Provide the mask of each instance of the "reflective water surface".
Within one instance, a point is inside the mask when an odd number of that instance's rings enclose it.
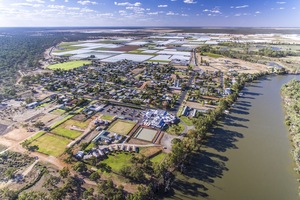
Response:
[[[209,138],[205,148],[202,148],[203,152],[195,156],[190,167],[187,171],[185,175],[178,175],[174,187],[175,189],[171,195],[170,199],[199,199],[232,200],[290,200],[299,199],[298,192],[298,186],[297,179],[300,177],[293,171],[294,165],[290,152],[292,148],[287,128],[284,123],[284,112],[281,102],[280,89],[283,84],[293,79],[300,79],[300,76],[290,75],[286,76],[276,76],[265,78],[249,85],[243,92],[244,96],[237,101],[230,113],[213,131],[213,136]]]

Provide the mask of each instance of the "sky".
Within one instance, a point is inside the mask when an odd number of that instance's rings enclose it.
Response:
[[[135,0],[137,1],[129,0],[0,0],[0,27],[52,27],[65,26],[69,27],[76,26],[152,26],[160,27],[165,26],[192,26],[199,27],[203,26],[220,27],[300,27],[300,0]]]

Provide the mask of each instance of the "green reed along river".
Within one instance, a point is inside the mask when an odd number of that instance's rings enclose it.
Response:
[[[280,91],[283,84],[293,79],[300,79],[300,76],[292,75],[284,76],[271,76],[252,83],[243,90],[244,96],[237,101],[232,109],[230,114],[226,116],[212,132],[212,135],[200,154],[194,156],[192,165],[188,167],[184,175],[178,175],[174,187],[175,189],[168,199],[200,199],[223,200],[294,200],[299,199],[298,190],[299,183],[296,180],[300,178],[293,169],[295,166],[290,153],[292,149],[292,145],[290,141],[288,130],[284,123],[284,113]]]

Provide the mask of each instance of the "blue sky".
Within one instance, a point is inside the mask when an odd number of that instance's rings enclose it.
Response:
[[[135,1],[129,0],[0,0],[0,27],[21,26],[119,26],[215,26],[276,27],[300,27],[300,0],[230,0],[139,0]]]

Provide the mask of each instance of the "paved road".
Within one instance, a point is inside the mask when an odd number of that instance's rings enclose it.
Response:
[[[176,116],[177,113],[185,98],[188,92],[188,90],[186,89],[183,91],[182,91],[180,96],[177,102],[174,107],[170,112],[171,113]],[[192,74],[191,74],[187,84],[188,88],[191,85],[193,80],[195,76],[195,72],[193,70]]]
[[[195,48],[193,49],[194,59],[194,63],[197,68],[198,65],[197,56],[197,52]]]

